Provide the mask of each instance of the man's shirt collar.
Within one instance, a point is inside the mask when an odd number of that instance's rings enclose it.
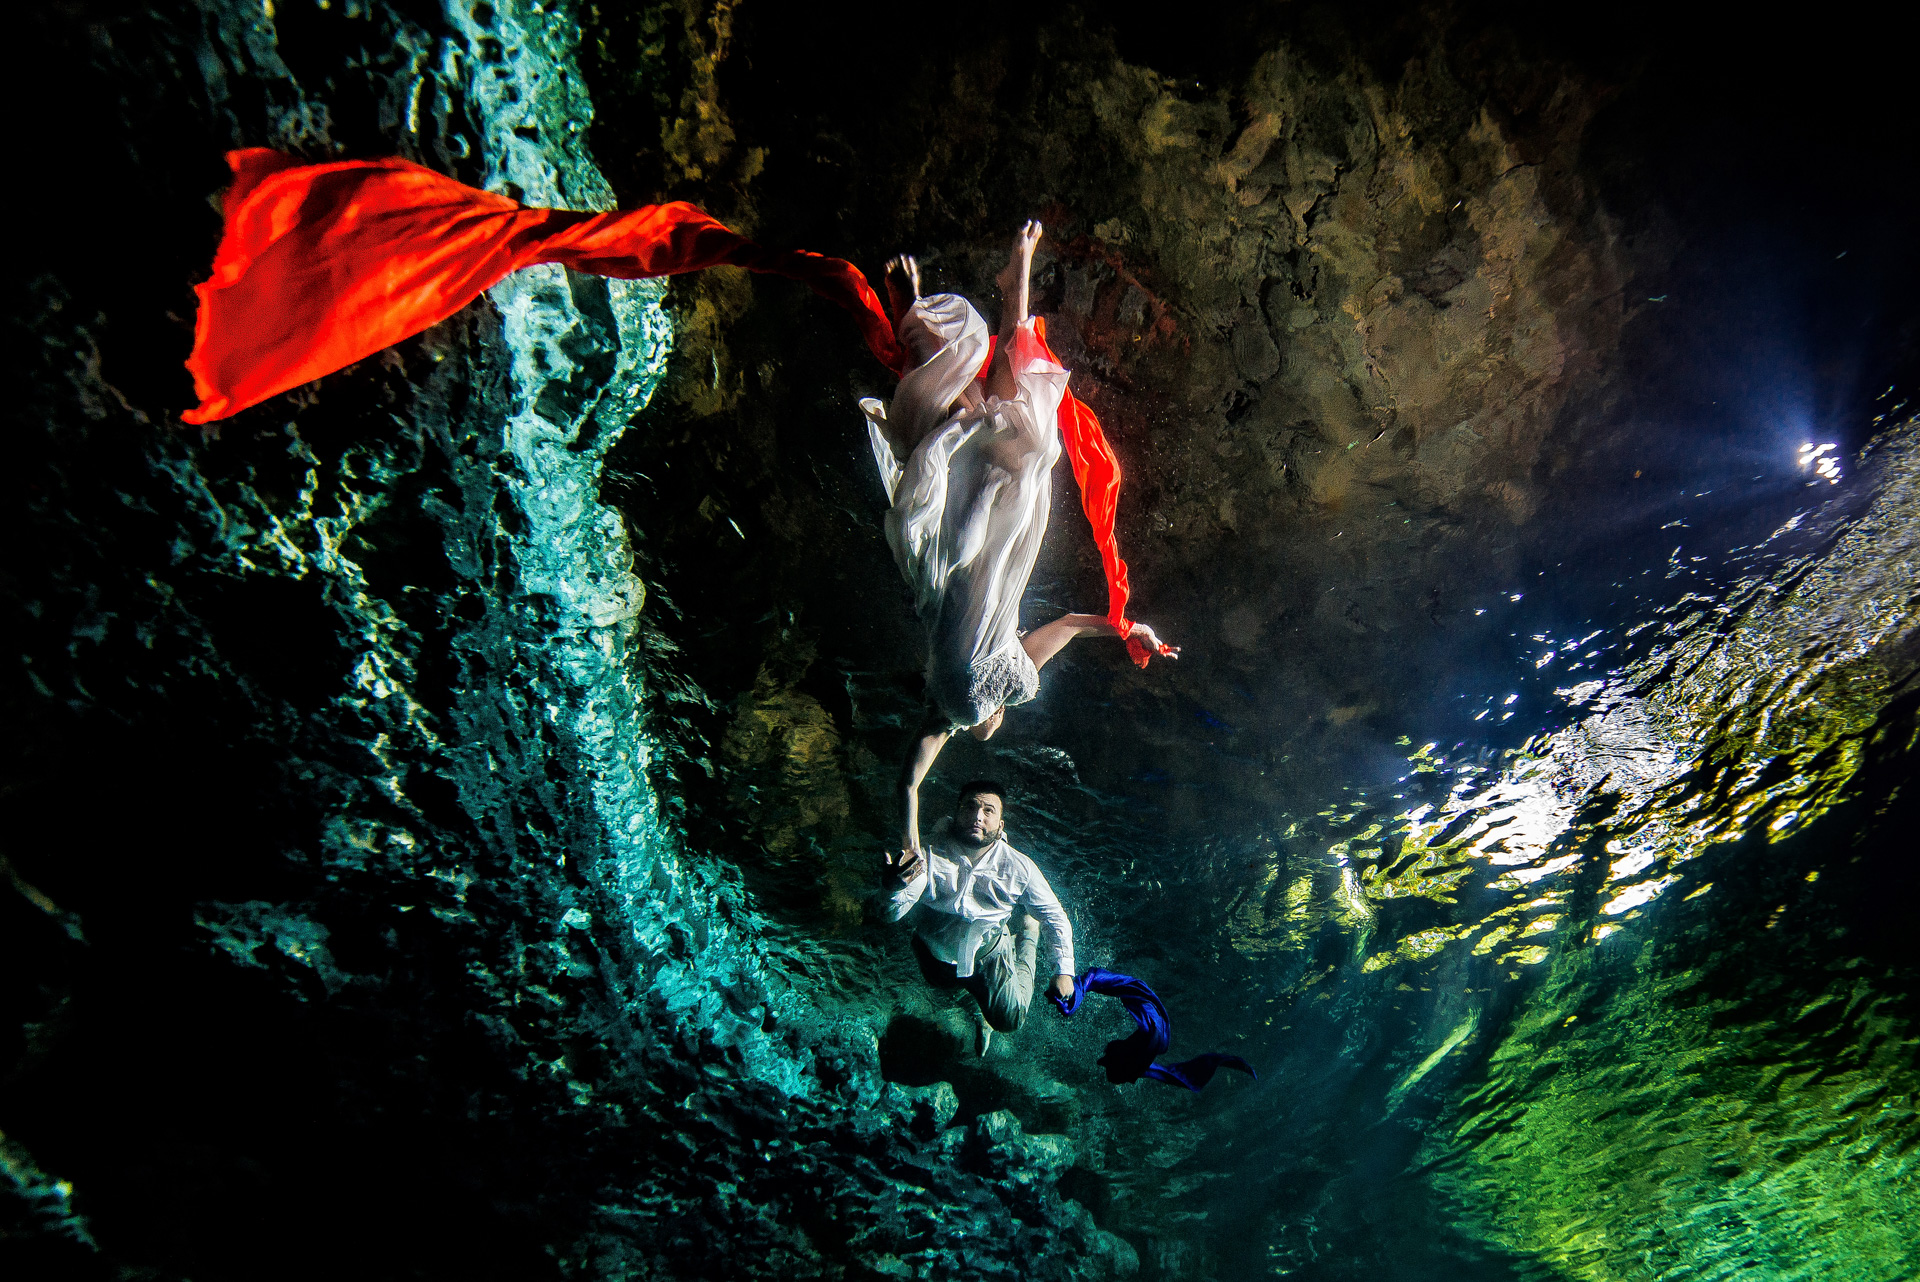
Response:
[[[950,819],[940,832],[940,840],[946,854],[951,858],[969,863],[975,870],[984,865],[999,851],[1008,847],[1004,828],[988,846],[976,849],[961,841],[953,834]]]

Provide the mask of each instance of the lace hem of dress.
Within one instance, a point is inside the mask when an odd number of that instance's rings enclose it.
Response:
[[[974,726],[987,719],[996,709],[1030,701],[1038,695],[1039,683],[1037,670],[1022,646],[1016,642],[1003,647],[967,670],[964,700],[954,700],[949,696],[956,690],[934,691],[935,701],[941,712],[957,727]]]

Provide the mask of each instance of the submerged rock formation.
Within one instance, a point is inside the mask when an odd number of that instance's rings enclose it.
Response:
[[[1861,421],[1838,438],[1846,476],[1794,471],[1814,419],[1705,408],[1755,374],[1727,264],[1833,293],[1799,315],[1827,366],[1806,378],[1864,421],[1863,379],[1906,377],[1902,294],[1873,341],[1853,336],[1863,258],[1892,282],[1917,280],[1911,251],[1858,206],[1847,246],[1720,248],[1720,203],[1669,185],[1682,146],[1646,131],[1690,100],[1616,44],[1472,5],[1222,7],[1162,21],[1071,5],[991,13],[957,44],[934,18],[701,2],[615,7],[206,0],[177,12],[78,4],[32,18],[44,125],[33,160],[71,183],[48,253],[14,265],[8,316],[20,362],[8,476],[9,629],[20,637],[0,850],[0,1265],[25,1277],[1905,1277],[1915,1232],[1915,964],[1904,923],[1917,697],[1914,429]],[[179,365],[218,221],[219,152],[237,144],[311,157],[399,154],[528,202],[581,208],[692,198],[767,243],[803,245],[868,264],[913,249],[936,286],[992,303],[988,283],[1014,222],[1049,224],[1036,305],[1130,469],[1121,512],[1141,613],[1187,650],[1142,674],[1090,640],[991,744],[958,743],[933,787],[990,771],[1015,783],[1012,825],[1077,924],[1083,959],[1147,976],[1174,1010],[1176,1048],[1217,1046],[1254,1059],[1203,1095],[1110,1084],[1093,1063],[1118,1023],[1037,1018],[984,1059],[953,995],[925,988],[899,932],[870,911],[875,855],[919,696],[915,637],[852,403],[887,389],[841,316],[787,283],[716,270],[672,283],[613,283],[545,267],[515,275],[453,321],[196,439],[170,426],[191,396]],[[1028,612],[1098,606],[1099,576],[1064,490]]]
[[[751,908],[719,869],[687,858],[651,784],[633,641],[643,598],[620,518],[597,501],[599,460],[647,400],[671,338],[653,284],[610,283],[549,268],[520,273],[456,321],[194,445],[163,429],[178,387],[110,384],[87,313],[114,300],[43,276],[34,446],[57,489],[34,496],[21,531],[50,541],[48,566],[22,585],[28,616],[82,630],[58,666],[34,652],[40,723],[71,707],[82,723],[45,736],[125,753],[124,769],[172,773],[174,823],[137,848],[90,846],[91,870],[34,849],[19,855],[22,954],[51,996],[12,1072],[30,1107],[9,1121],[9,1168],[38,1267],[245,1276],[262,1242],[314,1235],[336,1215],[362,1224],[299,1268],[335,1276],[389,1234],[424,1267],[490,1275],[816,1276],[889,1271],[1101,1275],[1131,1253],[1051,1191],[1064,1144],[1027,1138],[1005,1114],[957,1125],[952,1092],[882,1082],[870,1033],[842,1027],[769,966]],[[129,24],[152,60],[109,46],[104,67],[151,72],[175,40],[196,52],[202,79],[163,83],[158,96],[208,102],[210,120],[180,145],[267,144],[323,156],[348,145],[425,155],[536,203],[610,205],[573,123],[589,116],[565,27],[540,10],[480,5],[435,32],[382,9],[350,8],[326,35],[372,54],[366,88],[308,83],[279,56],[284,33],[260,10],[211,7],[185,29]],[[133,1099],[98,1106],[126,1065],[96,1058],[119,1035],[151,1054],[249,1064],[267,1132],[247,1139],[209,1084],[168,1108],[172,1122],[132,1124]],[[395,1162],[454,1216],[455,1243],[437,1243],[419,1205],[356,1209],[373,1169]],[[198,812],[250,781],[259,839],[209,857],[196,840]],[[208,722],[175,767],[147,760],[179,733],[177,706],[196,705]],[[121,901],[123,864],[151,862],[134,880],[165,889],[145,906]],[[144,1163],[186,1168],[185,1187],[149,1188]],[[174,1028],[174,1021],[248,1020],[271,1010],[268,1028]],[[258,1225],[223,1238],[209,1226],[242,1206]],[[135,1029],[111,1027],[120,1002],[152,1003]],[[166,957],[156,977],[120,973],[149,948]],[[204,1155],[172,1128],[227,1130]],[[89,1028],[78,1047],[48,1027],[62,1013]],[[185,260],[206,236],[176,214]],[[101,502],[128,504],[138,519],[98,521]],[[230,777],[233,756],[262,758],[252,780]],[[74,957],[49,957],[63,922]],[[148,1089],[180,1088],[174,1068]]]

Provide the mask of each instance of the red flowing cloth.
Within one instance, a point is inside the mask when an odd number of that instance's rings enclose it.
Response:
[[[199,303],[193,350],[187,362],[201,403],[181,416],[190,425],[217,421],[374,354],[455,314],[513,270],[553,262],[584,273],[627,279],[679,274],[725,264],[795,279],[850,313],[876,359],[898,375],[910,362],[866,277],[849,262],[805,251],[767,249],[739,236],[691,204],[677,202],[603,214],[530,208],[397,158],[310,164],[258,147],[228,153],[235,180],[223,203],[224,231],[209,280],[195,288]],[[1096,416],[1069,392],[1058,419],[1109,583],[1109,619],[1142,667],[1149,648],[1127,633],[1128,574],[1114,541],[1114,513],[1122,474]]]
[[[1129,655],[1138,666],[1145,668],[1153,654],[1171,655],[1172,649],[1163,643],[1150,644],[1131,634],[1133,624],[1125,615],[1131,592],[1127,563],[1119,556],[1114,528],[1123,472],[1095,413],[1068,390],[1058,410],[1058,422],[1085,512],[1100,550],[1109,591],[1108,622],[1125,641]],[[1047,343],[1044,318],[1034,317],[1035,336],[1049,360],[1065,367]],[[989,338],[989,353],[977,379],[986,380],[998,337]]]

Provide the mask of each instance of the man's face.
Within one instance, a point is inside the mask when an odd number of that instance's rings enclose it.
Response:
[[[962,799],[955,816],[955,827],[958,835],[965,841],[977,847],[984,847],[999,838],[1003,829],[1003,801],[994,793],[981,792]]]

